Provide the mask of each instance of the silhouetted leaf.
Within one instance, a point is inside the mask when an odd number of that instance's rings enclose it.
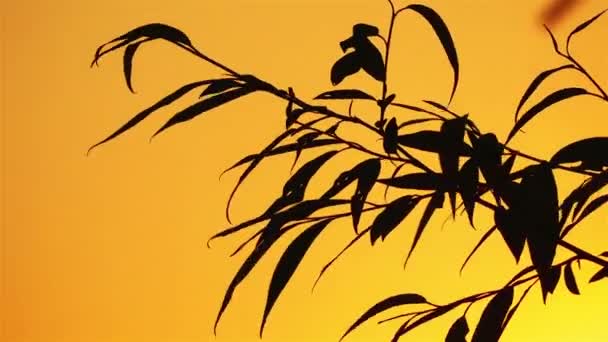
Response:
[[[362,37],[376,36],[379,35],[379,29],[375,26],[368,24],[363,23],[360,23],[353,25],[353,36]]]
[[[473,158],[471,158],[465,162],[462,167],[459,174],[459,186],[460,192],[471,226],[474,226],[473,220],[474,216],[474,211],[476,200],[477,187],[478,187],[479,174],[477,166],[475,163]]]
[[[473,249],[466,258],[461,267],[459,272],[462,273],[469,260],[470,260],[475,253],[483,244],[497,229],[497,225],[495,225],[487,231],[482,237]],[[522,244],[522,248],[523,250],[523,246]]]
[[[469,330],[468,324],[465,316],[462,316],[454,322],[450,328],[446,337],[445,342],[466,342],[466,335],[468,334]]]
[[[533,118],[542,111],[547,108],[559,102],[567,99],[573,97],[581,95],[590,94],[586,89],[573,87],[559,90],[551,94],[545,98],[522,115],[520,119],[516,122],[514,126],[510,132],[506,141],[507,144],[521,128]]]
[[[415,133],[400,135],[398,139],[399,144],[425,151],[439,153],[445,150],[446,142],[442,133],[434,131],[423,130]],[[460,147],[459,154],[461,156],[471,156],[472,148],[463,142]]]
[[[494,217],[495,223],[502,236],[517,262],[520,258],[525,244],[526,232],[522,220],[526,218],[521,215],[513,212],[514,209],[507,210],[499,206],[494,212]]]
[[[532,81],[522,97],[517,107],[515,114],[515,122],[517,122],[519,112],[524,104],[534,92],[538,87],[546,78],[555,73],[565,69],[575,69],[575,66],[571,64],[568,64],[542,72]]]
[[[398,129],[400,129],[404,127],[421,123],[425,123],[426,122],[440,120],[437,118],[421,118],[419,119],[414,119],[403,122],[400,125],[399,123]]]
[[[464,135],[467,116],[463,117],[444,121],[441,127],[441,134],[443,135],[444,143],[444,147],[439,154],[440,165],[443,173],[447,180],[448,184],[452,184],[456,185],[458,176],[459,162],[460,148],[464,143]],[[455,216],[456,206],[456,186],[448,192],[453,216]]]
[[[516,154],[511,154],[508,159],[503,163],[502,167],[504,171],[507,175],[511,173],[516,158]]]
[[[283,208],[288,205],[301,201],[304,197],[305,191],[310,180],[316,173],[327,161],[338,153],[338,151],[329,151],[317,157],[303,165],[284,185],[282,197],[281,197],[274,202],[267,211],[267,213],[272,213]]]
[[[419,4],[413,4],[406,7],[406,9],[409,9],[421,14],[432,27],[440,41],[447,56],[453,70],[454,78],[452,90],[450,96],[449,102],[451,102],[457,88],[459,77],[459,67],[458,58],[454,43],[449,30],[442,18],[432,9],[426,6]]]
[[[580,294],[572,268],[572,267],[571,263],[567,263],[565,266],[564,271],[564,279],[566,286],[570,292],[576,295]]]
[[[268,236],[264,239],[260,238],[260,241],[249,256],[243,263],[229,285],[226,291],[219,311],[214,324],[214,334],[217,334],[217,327],[224,312],[230,302],[236,288],[251,271],[263,256],[285,231],[280,231],[276,230],[272,236]]]
[[[577,26],[569,35],[567,39],[568,44],[572,37],[579,32],[583,30],[591,24],[607,11],[608,10],[604,10],[602,11],[586,21]]]
[[[100,46],[97,50],[91,65],[92,66],[98,63],[99,59],[105,54],[129,44],[141,38],[145,38],[146,41],[157,39],[163,39],[183,47],[188,47],[193,50],[194,49],[188,37],[181,31],[165,24],[157,23],[152,23],[134,29]],[[118,42],[118,44],[104,51],[103,50],[106,45]]]
[[[512,287],[507,287],[498,292],[490,301],[484,310],[474,333],[471,342],[498,342],[503,330],[502,325],[506,315],[512,303],[514,293]]]
[[[89,148],[88,153],[94,148],[111,140],[133,127],[152,113],[172,103],[185,95],[194,89],[214,81],[212,80],[206,80],[204,81],[200,81],[188,84],[181,87],[172,93],[168,95],[150,107],[139,113],[116,131],[106,138]]]
[[[551,167],[547,164],[540,164],[529,167],[521,182],[522,188],[521,212],[525,222],[527,239],[529,249],[532,261],[538,273],[542,275],[549,271],[554,257],[560,231],[558,207],[558,197],[557,188]],[[544,289],[550,287],[543,281],[545,278],[541,276],[541,285]]]
[[[421,318],[410,324],[408,323],[412,320],[409,320],[401,326],[399,328],[391,340],[391,342],[397,342],[401,336],[405,335],[408,332],[423,324],[441,316],[452,310],[456,306],[448,305],[437,308],[425,315]]]
[[[607,277],[608,277],[608,267],[605,267],[601,269],[596,273],[595,273],[589,281],[589,283],[595,282]]]
[[[362,99],[375,100],[374,97],[360,90],[356,89],[341,89],[335,90],[325,92],[314,98],[316,99]]]
[[[323,194],[321,198],[324,199],[330,198],[336,195],[345,188],[353,182],[361,177],[363,173],[367,173],[370,168],[375,167],[376,163],[378,162],[378,158],[372,158],[359,163],[351,169],[340,174],[336,179],[331,187]]]
[[[351,210],[353,221],[353,225],[355,232],[356,232],[365,201],[368,195],[376,181],[381,169],[381,164],[380,159],[369,159],[360,166],[357,187],[354,194],[351,199]]]
[[[346,77],[351,75],[355,73],[361,69],[361,63],[360,59],[359,54],[355,52],[350,52],[352,53],[347,54],[338,60],[333,66],[331,70],[331,81],[334,86],[342,82]]]
[[[536,280],[530,285],[526,288],[518,301],[509,311],[504,320],[502,326],[502,330],[504,331],[513,316],[531,289],[538,281],[539,280]]]
[[[389,106],[394,100],[396,98],[396,94],[392,94],[386,97],[387,98],[377,100],[377,103],[380,108],[385,108]]]
[[[311,245],[324,228],[332,221],[328,219],[313,225],[300,234],[287,248],[281,257],[274,271],[269,287],[267,300],[260,329],[260,337],[262,336],[263,330],[268,316],[280,294],[285,287]]]
[[[398,135],[398,129],[396,119],[392,118],[388,123],[385,128],[384,132],[383,145],[384,151],[388,154],[393,154],[397,153],[398,141],[397,143]]]
[[[232,78],[226,78],[224,79],[220,79],[213,82],[202,92],[200,96],[201,98],[207,95],[210,95],[220,93],[230,89],[240,87],[244,85],[236,81],[236,79]]]
[[[133,58],[137,49],[139,48],[140,44],[151,39],[147,39],[142,41],[128,45],[123,56],[123,70],[125,78],[126,83],[130,91],[134,93],[134,90],[132,86],[131,76],[132,74],[132,66]]]
[[[570,144],[561,149],[551,158],[551,162],[557,164],[581,162],[580,168],[590,170],[602,170],[603,167],[608,165],[608,153],[605,152],[608,150],[608,137],[594,137],[581,140]]]
[[[543,302],[546,302],[546,297],[548,293],[553,293],[559,281],[560,276],[561,272],[561,267],[557,266],[553,266],[545,273],[539,274],[539,280],[540,280],[543,299]]]
[[[443,207],[444,197],[444,193],[439,191],[434,193],[429,201],[427,206],[421,218],[411,246],[405,261],[404,266],[406,265],[420,238],[425,228],[432,216],[436,209]]]
[[[608,193],[607,195],[603,195],[598,197],[591,202],[585,208],[582,212],[577,221],[581,221],[586,217],[595,211],[608,202]]]
[[[361,65],[365,72],[371,76],[378,81],[385,81],[385,70],[384,61],[382,56],[380,52],[367,38],[358,40],[355,47],[357,55],[358,54]]]
[[[426,299],[422,296],[417,294],[409,293],[407,294],[402,294],[390,297],[376,304],[362,315],[356,322],[351,325],[343,335],[340,340],[344,339],[346,336],[360,325],[374,316],[380,313],[397,306],[412,304],[420,304],[427,303]]]
[[[395,200],[388,204],[375,218],[370,228],[370,234],[371,244],[373,245],[379,237],[380,238],[384,239],[408,216],[420,200],[418,198],[410,195],[406,195]]]
[[[384,179],[379,179],[378,182],[392,187],[407,189],[430,190],[441,190],[446,188],[447,182],[442,174],[432,173],[413,173]]]
[[[248,87],[244,87],[222,93],[212,97],[204,99],[185,109],[177,113],[160,128],[153,136],[153,137],[176,124],[188,121],[207,111],[225,104],[238,98],[254,92],[257,89]]]

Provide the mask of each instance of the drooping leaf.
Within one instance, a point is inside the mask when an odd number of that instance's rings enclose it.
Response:
[[[561,226],[565,221],[573,207],[574,208],[573,215],[575,219],[591,196],[596,193],[608,184],[608,171],[605,171],[597,175],[591,177],[584,181],[582,185],[575,189],[571,193],[563,202],[561,206],[562,213],[562,217],[560,221]]]
[[[379,160],[376,158],[372,158],[361,162],[352,168],[340,174],[335,180],[333,184],[320,198],[325,199],[330,198],[336,195],[345,188],[353,182],[359,179],[366,170],[370,168]]]
[[[506,287],[496,294],[490,301],[482,313],[481,317],[473,335],[471,342],[498,342],[503,331],[503,322],[508,311],[512,303],[514,292],[512,287]]]
[[[446,337],[445,342],[466,342],[466,336],[469,332],[468,324],[465,316],[462,316],[454,322],[450,328]]]
[[[430,190],[443,190],[448,186],[447,181],[442,174],[432,173],[413,173],[384,179],[379,179],[378,182],[392,187],[407,189]]]
[[[503,169],[505,174],[509,175],[511,172],[514,165],[515,160],[517,155],[515,154],[511,154],[507,160],[503,163],[502,168]]]
[[[466,258],[461,267],[459,272],[462,273],[469,260],[470,260],[475,253],[483,244],[497,229],[497,225],[495,225],[487,231],[482,237],[473,249]],[[523,250],[523,246],[522,244],[522,248]]]
[[[90,147],[87,154],[94,148],[111,140],[133,127],[154,112],[161,108],[169,105],[185,95],[189,92],[201,86],[212,82],[212,80],[205,80],[192,83],[183,86],[165,97],[150,107],[139,113],[121,127],[119,129],[103,140]]]
[[[407,293],[394,296],[387,298],[376,304],[362,315],[357,321],[351,325],[343,335],[339,341],[343,340],[346,336],[360,325],[376,315],[387,310],[397,306],[413,304],[422,304],[427,303],[426,299],[422,296],[417,294],[411,293]]]
[[[479,179],[479,172],[473,158],[469,158],[463,165],[459,173],[459,189],[471,226],[475,226],[473,221],[477,190]]]
[[[331,81],[334,86],[340,83],[347,77],[359,71],[362,67],[360,59],[359,54],[355,52],[352,52],[347,54],[338,60],[333,66],[331,70]]]
[[[525,219],[521,212],[511,209],[507,210],[499,206],[494,212],[494,218],[496,226],[500,232],[516,261],[518,262],[522,254],[526,239],[526,234],[525,227],[522,221]]]
[[[340,89],[336,90],[333,90],[325,92],[314,98],[317,99],[323,99],[327,100],[342,99],[360,99],[375,100],[374,97],[366,93],[361,90],[355,89]]]
[[[404,266],[405,267],[415,248],[425,228],[430,220],[436,209],[442,208],[444,200],[444,192],[437,191],[433,194],[426,207],[421,218],[416,232],[411,246],[405,261]]]
[[[420,200],[412,195],[405,195],[393,201],[386,206],[383,211],[376,216],[370,228],[370,234],[371,244],[373,245],[379,237],[380,238],[385,239],[412,211]]]
[[[417,327],[443,315],[454,309],[455,305],[446,305],[431,311],[419,319],[414,322],[410,324],[411,320],[406,321],[396,332],[390,342],[398,342],[399,338]]]
[[[269,287],[267,300],[260,329],[260,338],[262,335],[266,321],[271,310],[279,296],[285,287],[311,245],[316,238],[331,221],[331,218],[317,223],[312,226],[299,235],[287,248],[281,257],[274,271]]]
[[[147,41],[151,39],[145,39],[145,40],[128,45],[123,56],[123,71],[125,79],[127,85],[129,90],[133,93],[135,92],[132,86],[132,64],[135,53],[139,47],[142,43]]]
[[[158,131],[154,133],[153,137],[176,124],[188,121],[207,111],[225,104],[236,99],[256,91],[256,88],[247,87],[243,87],[216,95],[212,97],[204,99],[185,109],[177,113],[162,126]]]
[[[543,302],[546,302],[546,298],[548,293],[553,293],[559,281],[561,273],[561,267],[557,266],[553,266],[545,273],[539,274],[539,278],[541,286],[542,294],[543,298]]]
[[[515,313],[518,309],[521,304],[532,288],[538,281],[539,280],[536,280],[530,285],[525,289],[517,303],[510,309],[503,322],[502,326],[502,330],[504,331],[508,325],[508,324]]]
[[[518,116],[520,111],[522,107],[529,98],[543,81],[550,76],[562,70],[569,69],[575,69],[574,65],[568,64],[556,68],[550,69],[540,73],[530,84],[528,88],[527,88],[518,105],[515,114],[515,122],[517,122]]]
[[[467,116],[463,117],[444,121],[441,127],[441,133],[443,136],[445,146],[439,154],[440,165],[444,176],[448,179],[448,184],[456,185],[458,181],[459,160],[460,152],[460,148],[464,143],[464,136]],[[455,216],[456,206],[456,186],[455,186],[448,192],[453,216]]]
[[[397,153],[398,141],[397,142],[398,136],[398,129],[396,121],[396,118],[392,118],[387,124],[384,130],[383,146],[384,150],[387,154],[393,154]]]
[[[179,30],[171,26],[160,23],[153,23],[138,27],[102,45],[96,50],[91,66],[98,64],[99,59],[110,52],[132,43],[139,39],[143,38],[147,41],[157,39],[163,39],[182,47],[186,47],[194,51],[195,50],[186,34]],[[104,49],[108,44],[117,43],[116,45],[104,51]]]
[[[218,79],[213,82],[202,92],[200,96],[201,98],[205,96],[220,93],[233,88],[241,87],[243,84],[239,83],[236,79],[232,78],[226,78],[222,79]]]
[[[521,181],[522,192],[520,201],[521,207],[516,210],[520,211],[526,228],[526,235],[531,258],[536,270],[541,276],[541,285],[544,289],[552,287],[544,281],[552,278],[542,276],[546,273],[549,272],[552,264],[560,232],[558,199],[557,186],[551,168],[547,163],[530,166]]]
[[[582,88],[573,87],[559,90],[553,93],[546,97],[537,104],[524,113],[521,117],[515,124],[508,136],[506,142],[507,143],[513,138],[518,131],[522,129],[524,125],[530,121],[534,117],[545,109],[559,102],[573,97],[582,95],[589,94],[589,92]]]
[[[364,71],[378,81],[385,81],[385,70],[384,61],[382,55],[378,49],[366,38],[361,38],[363,39],[358,39],[355,46],[356,52],[359,56],[359,60]]]
[[[304,198],[305,191],[311,179],[326,162],[338,153],[338,151],[329,151],[313,159],[305,164],[294,174],[290,178],[284,185],[282,196],[273,203],[267,211],[267,213],[273,213],[289,205],[303,200]]]
[[[566,286],[571,293],[577,295],[581,294],[580,293],[576,280],[576,279],[573,272],[571,263],[567,263],[564,268],[564,279]]]
[[[580,168],[588,170],[602,170],[603,166],[608,166],[608,137],[594,137],[581,140],[570,144],[561,149],[551,158],[551,162],[557,164],[581,162]]]
[[[230,302],[235,291],[238,286],[251,271],[263,256],[284,232],[276,230],[272,236],[268,236],[264,239],[260,238],[260,243],[258,243],[252,252],[243,263],[229,285],[226,291],[219,311],[214,324],[214,334],[217,334],[217,327],[223,314]]]
[[[413,4],[406,7],[406,8],[414,11],[420,14],[432,27],[440,41],[451,65],[453,71],[454,77],[453,85],[449,100],[450,103],[457,88],[459,77],[459,65],[458,58],[454,42],[447,26],[439,14],[429,7],[419,4]]]
[[[353,222],[354,231],[356,232],[365,201],[368,195],[376,181],[381,169],[381,164],[380,159],[370,159],[364,163],[359,171],[357,187],[354,194],[351,199],[351,211]]]
[[[608,267],[604,267],[601,269],[596,273],[595,273],[589,281],[589,283],[595,282],[607,277],[608,277]]]

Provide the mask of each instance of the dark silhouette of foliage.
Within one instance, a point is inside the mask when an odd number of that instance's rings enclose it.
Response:
[[[419,206],[424,206],[405,262],[411,257],[433,215],[448,202],[452,217],[462,208],[472,227],[477,207],[494,212],[494,226],[488,229],[463,263],[461,270],[490,235],[498,231],[517,263],[527,248],[532,262],[501,288],[476,294],[442,305],[433,304],[420,294],[396,294],[376,304],[356,320],[345,332],[342,339],[376,315],[394,307],[415,308],[408,312],[386,320],[403,319],[392,340],[396,341],[411,330],[462,306],[467,308],[446,332],[446,342],[467,342],[470,330],[466,315],[471,306],[485,299],[489,300],[469,340],[473,342],[497,342],[531,288],[540,285],[543,301],[554,291],[562,275],[567,289],[573,294],[580,294],[572,264],[586,261],[600,267],[588,282],[596,282],[608,277],[608,252],[594,255],[566,241],[567,234],[586,218],[608,202],[608,195],[597,195],[608,183],[608,137],[591,137],[565,145],[547,161],[507,146],[525,125],[551,107],[576,96],[587,95],[608,103],[607,93],[570,52],[570,41],[599,18],[605,11],[580,24],[567,37],[564,51],[547,28],[555,51],[565,63],[542,72],[531,81],[515,108],[514,125],[503,143],[493,132],[481,132],[470,116],[452,112],[448,107],[457,90],[460,70],[455,42],[443,18],[429,6],[414,3],[398,10],[390,0],[391,17],[387,35],[370,23],[355,23],[352,28],[352,35],[339,43],[344,54],[330,68],[330,82],[336,86],[348,77],[362,71],[382,86],[382,94],[378,99],[364,89],[330,89],[314,98],[321,101],[351,101],[348,113],[341,113],[326,106],[312,104],[296,96],[292,88],[283,90],[250,74],[241,74],[200,52],[183,32],[171,26],[158,23],[141,26],[106,43],[96,51],[92,66],[108,53],[124,47],[124,74],[127,86],[132,91],[132,60],[138,47],[151,40],[163,39],[218,67],[227,77],[200,81],[185,85],[138,114],[90,150],[121,135],[158,110],[171,104],[193,90],[201,91],[199,100],[173,115],[153,136],[223,105],[255,92],[264,92],[285,100],[285,130],[261,151],[244,157],[225,172],[246,165],[226,204],[228,222],[230,204],[239,187],[264,159],[274,156],[294,155],[293,174],[284,184],[282,194],[259,216],[227,228],[212,236],[209,241],[266,223],[234,251],[233,255],[252,243],[254,247],[228,286],[214,326],[215,331],[237,288],[271,247],[289,231],[308,227],[298,233],[280,257],[271,279],[260,328],[260,337],[274,306],[315,239],[334,221],[344,218],[352,220],[355,237],[321,270],[317,281],[342,254],[369,233],[371,245],[384,240]],[[398,15],[408,10],[422,17],[430,25],[452,68],[453,81],[446,104],[431,100],[422,100],[425,107],[396,102],[397,95],[389,92],[387,81],[392,31]],[[315,175],[331,158],[346,151],[355,151],[367,157],[353,165],[347,165],[319,198],[307,198],[306,190]],[[547,78],[564,70],[575,70],[591,82],[592,88],[568,87],[557,90],[530,106],[528,102]],[[584,181],[559,203],[559,186],[554,175],[559,169],[584,177]],[[359,126],[382,140],[382,147],[364,145],[345,136],[340,130],[341,125]],[[373,124],[351,114],[353,101],[376,102],[379,118]],[[396,117],[387,117],[389,109],[420,113],[426,117],[402,121]],[[302,150],[316,150],[322,147],[330,147],[296,169]],[[435,155],[440,170],[435,170],[416,157],[420,152]],[[384,186],[384,203],[373,203],[369,199],[373,190]],[[360,231],[359,225],[362,215],[375,215],[370,226]],[[564,260],[555,260],[558,247],[568,250],[574,255]],[[439,123],[437,128],[403,132],[423,123]],[[516,158],[529,165],[514,171]],[[388,189],[401,192],[397,198],[388,199]],[[319,210],[334,209],[333,214],[315,215]],[[514,289],[527,286],[517,299]],[[352,184],[356,184],[353,194],[344,191]]]

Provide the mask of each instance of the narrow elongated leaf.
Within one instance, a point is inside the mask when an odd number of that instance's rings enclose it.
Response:
[[[570,144],[561,149],[551,158],[551,162],[557,164],[581,162],[580,168],[590,170],[602,170],[603,167],[608,165],[608,137],[594,137],[581,140]]]
[[[472,257],[475,253],[491,235],[497,230],[497,226],[495,225],[487,231],[482,237],[473,249],[466,258],[461,267],[459,271],[461,274],[468,262]],[[523,250],[523,245],[522,248]]]
[[[205,80],[192,83],[183,86],[165,97],[150,107],[137,114],[130,120],[109,136],[103,140],[90,147],[87,154],[94,148],[111,140],[133,127],[150,115],[152,113],[163,107],[168,106],[194,89],[213,81],[211,80]]]
[[[236,79],[232,78],[227,78],[223,79],[219,79],[213,82],[202,92],[200,96],[201,98],[208,95],[217,94],[233,88],[241,87],[244,84],[239,83]]]
[[[580,292],[573,272],[571,263],[569,263],[565,265],[564,270],[564,280],[567,288],[571,293],[576,295],[580,295]]]
[[[562,70],[569,69],[575,69],[575,65],[569,64],[568,65],[564,65],[556,68],[550,69],[540,73],[530,84],[528,88],[527,88],[518,105],[515,114],[515,122],[517,122],[518,116],[520,111],[522,107],[529,98],[543,81],[550,76]]]
[[[583,210],[581,214],[577,220],[579,222],[592,213],[608,202],[608,194],[606,194],[598,197],[588,204]]]
[[[235,290],[238,286],[251,271],[263,256],[285,231],[277,231],[274,232],[272,236],[267,236],[263,240],[260,236],[260,243],[258,243],[252,252],[243,263],[232,280],[227,289],[219,311],[214,324],[214,334],[217,334],[217,327],[224,312],[231,300]]]
[[[495,223],[503,238],[517,262],[519,261],[525,245],[526,237],[527,236],[524,224],[525,217],[520,212],[515,209],[511,209],[507,210],[499,206],[494,212],[494,217]]]
[[[397,153],[398,143],[398,129],[396,119],[392,118],[387,124],[384,130],[383,145],[384,151],[388,154],[393,154]]]
[[[414,322],[410,324],[411,319],[407,321],[401,326],[399,328],[391,340],[391,342],[398,342],[399,338],[404,335],[408,332],[423,324],[441,316],[447,313],[456,307],[452,305],[448,305],[436,309],[430,312]]]
[[[123,71],[125,79],[127,85],[129,90],[133,93],[135,92],[132,86],[132,82],[131,78],[132,72],[132,64],[135,53],[142,42],[149,40],[147,39],[142,41],[128,45],[123,56]]]
[[[438,118],[421,118],[419,119],[414,119],[403,122],[402,123],[398,125],[398,129],[412,125],[416,125],[416,124],[439,120]]]
[[[595,273],[589,281],[589,283],[595,282],[607,277],[608,277],[608,267],[605,267],[601,269],[596,273]]]
[[[421,218],[416,232],[411,246],[405,261],[404,266],[405,267],[415,248],[425,228],[430,220],[436,209],[443,207],[444,197],[444,192],[435,192],[429,201],[427,206]]]
[[[381,164],[380,159],[370,159],[362,165],[360,171],[359,171],[357,187],[354,194],[351,199],[351,211],[353,222],[354,231],[356,232],[365,201],[368,195],[376,181],[381,169]]]
[[[503,289],[496,295],[492,298],[484,310],[473,336],[471,342],[498,342],[503,330],[502,326],[506,315],[512,303],[514,292],[512,287],[508,287]]]
[[[413,304],[422,304],[427,303],[426,299],[422,296],[417,294],[411,293],[407,293],[394,296],[387,298],[376,304],[362,315],[357,321],[351,325],[343,335],[340,340],[340,341],[344,339],[347,335],[359,326],[374,316],[378,314],[394,307],[399,306]]]
[[[338,151],[329,151],[317,157],[303,165],[284,185],[282,196],[271,205],[267,211],[268,214],[273,213],[289,205],[303,200],[306,188],[310,181],[310,180],[327,161],[338,153]]]
[[[380,238],[385,239],[412,211],[420,200],[418,198],[410,195],[406,195],[395,200],[388,204],[375,218],[370,228],[370,234],[371,244],[373,245],[379,237]]]
[[[379,183],[393,187],[407,189],[430,190],[444,190],[447,186],[447,182],[442,174],[432,173],[414,173],[378,180]]]
[[[347,54],[338,60],[333,66],[331,70],[331,81],[334,86],[340,83],[347,77],[355,73],[361,69],[361,62],[359,56],[356,52],[352,52]]]
[[[573,97],[582,95],[589,94],[589,93],[586,89],[573,87],[559,90],[551,94],[545,98],[522,115],[520,119],[516,122],[514,126],[510,132],[506,141],[507,144],[515,135],[518,131],[522,129],[524,125],[545,109],[559,102]]]
[[[477,190],[479,178],[479,172],[473,158],[469,158],[463,165],[459,173],[459,189],[470,223],[474,228],[474,223],[473,221]]]
[[[539,274],[539,278],[541,285],[541,289],[543,298],[543,302],[546,303],[546,298],[548,293],[553,293],[559,281],[561,273],[561,267],[553,266],[545,273]]]
[[[440,41],[452,68],[454,77],[453,85],[449,100],[451,102],[457,87],[459,79],[459,66],[458,57],[453,39],[447,26],[439,14],[429,7],[419,4],[413,4],[406,7],[406,8],[414,11],[420,14],[432,27]]]
[[[425,130],[398,136],[398,141],[401,145],[414,148],[425,151],[439,153],[445,149],[446,143],[443,133],[434,131]],[[459,149],[459,156],[470,156],[472,151],[470,146],[463,142]]]
[[[236,99],[249,94],[255,91],[255,88],[244,87],[233,90],[208,98],[202,100],[176,114],[161,127],[153,136],[154,137],[169,128],[176,124],[188,121],[207,111],[225,104]]]
[[[576,217],[590,197],[608,184],[608,171],[604,171],[604,172],[586,179],[580,186],[575,189],[565,198],[560,207],[561,213],[560,226],[563,226],[574,207],[573,217]]]
[[[315,224],[300,234],[287,248],[281,257],[274,271],[270,284],[268,292],[268,296],[266,304],[260,329],[260,337],[262,337],[264,327],[269,314],[279,296],[285,287],[311,245],[316,238],[332,220],[328,219]]]
[[[466,121],[467,117],[465,117],[454,119],[444,121],[441,127],[441,133],[444,138],[445,146],[439,154],[440,165],[443,173],[449,184],[454,186],[448,191],[453,218],[455,217],[456,205],[456,186],[458,179],[460,147],[464,144],[464,137]]]
[[[180,46],[184,46],[194,50],[194,48],[186,34],[179,30],[171,26],[160,23],[153,23],[138,27],[102,45],[96,50],[91,66],[98,64],[99,59],[108,53],[131,43],[139,39],[144,38],[147,40],[159,39],[163,39]],[[104,50],[106,46],[113,43],[119,43],[112,47]]]
[[[445,342],[466,342],[466,336],[469,332],[468,324],[465,316],[462,316],[454,322],[450,328],[446,337]]]
[[[366,93],[361,90],[355,89],[339,89],[325,92],[315,97],[315,99],[323,99],[327,100],[342,99],[360,99],[375,100],[374,97]]]
[[[336,195],[345,188],[353,182],[361,177],[364,173],[378,162],[378,158],[372,158],[361,162],[355,166],[351,169],[344,172],[339,175],[334,182],[334,184],[323,194],[321,198],[324,199],[330,198]]]

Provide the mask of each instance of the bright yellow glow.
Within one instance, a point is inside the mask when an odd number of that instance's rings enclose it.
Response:
[[[237,175],[232,173],[218,181],[219,173],[245,154],[256,152],[282,130],[284,104],[266,95],[254,95],[169,130],[148,144],[148,137],[187,100],[156,114],[125,135],[85,156],[86,149],[157,99],[186,82],[218,76],[218,71],[168,44],[152,43],[138,50],[134,68],[135,95],[129,93],[123,81],[121,51],[102,60],[99,68],[88,68],[96,46],[141,24],[160,21],[181,28],[202,51],[245,73],[252,73],[281,87],[293,86],[300,97],[309,98],[330,88],[329,68],[341,54],[337,43],[348,36],[354,22],[372,23],[386,31],[389,10],[384,0],[144,1],[22,1],[3,3],[3,58],[4,140],[3,329],[5,342],[123,342],[259,341],[257,334],[271,272],[286,242],[276,247],[238,290],[214,338],[211,329],[225,289],[242,259],[227,256],[246,234],[216,242],[211,250],[204,246],[209,235],[227,226],[223,208]],[[309,291],[320,268],[352,237],[348,220],[333,226],[316,243],[271,313],[263,341],[335,341],[362,312],[388,295],[417,291],[438,304],[502,285],[518,269],[497,235],[478,253],[462,276],[457,273],[461,262],[491,222],[482,216],[477,222],[478,232],[468,228],[464,217],[441,228],[447,210],[434,218],[404,273],[402,265],[419,211],[383,243],[372,248],[365,242],[354,248],[325,276],[313,295]],[[451,108],[469,113],[484,131],[495,131],[503,140],[510,127],[519,98],[535,74],[564,62],[552,52],[551,44],[538,19],[547,1],[465,1],[424,1],[440,13],[452,31],[460,57],[462,79]],[[608,281],[584,285],[596,267],[584,263],[579,279],[582,296],[570,296],[562,282],[545,307],[537,290],[532,292],[504,334],[504,342],[608,341],[604,312],[608,302]],[[389,83],[401,102],[419,104],[422,98],[447,102],[452,78],[447,60],[429,27],[413,14],[404,14],[396,25]],[[563,146],[582,137],[606,135],[608,105],[588,96],[558,105],[533,121],[512,146],[546,158]],[[241,190],[232,213],[238,222],[257,213],[280,192],[278,180],[288,176],[289,158],[264,164]],[[608,18],[604,17],[577,38],[572,51],[608,89],[607,38]],[[608,233],[599,213],[569,239],[594,252],[603,251]],[[404,341],[441,341],[460,310],[407,336]],[[572,27],[603,9],[602,1],[588,1],[554,29],[561,42]],[[352,334],[349,341],[383,341],[389,339],[399,322],[377,325],[371,321]],[[569,85],[591,86],[581,76],[565,73],[548,81],[530,101],[538,101],[544,93]],[[365,86],[376,94],[380,88],[363,77],[345,81],[344,86]],[[468,317],[471,325],[476,324],[482,304],[474,306]],[[407,118],[407,111],[389,113]]]

